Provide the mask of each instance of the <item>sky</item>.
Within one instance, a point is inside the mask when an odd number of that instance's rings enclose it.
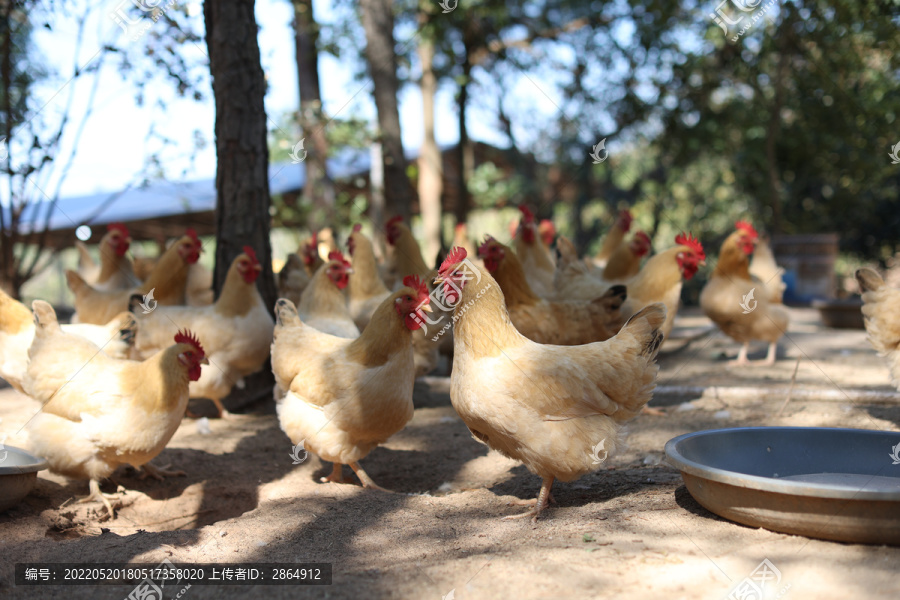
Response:
[[[167,179],[182,181],[215,177],[215,151],[212,145],[215,113],[208,72],[204,75],[203,102],[178,97],[169,81],[160,76],[146,90],[143,105],[137,103],[134,83],[119,73],[110,59],[105,60],[96,85],[91,75],[69,82],[74,69],[96,64],[95,55],[103,43],[112,43],[137,60],[142,52],[142,40],[132,41],[110,16],[124,0],[107,0],[96,4],[88,16],[80,50],[76,52],[78,14],[54,15],[52,32],[35,25],[34,45],[53,76],[35,91],[43,106],[39,116],[49,127],[59,122],[67,103],[71,103],[72,125],[65,132],[53,177],[37,183],[48,197],[59,188],[61,197],[117,190],[135,182],[149,155],[160,150],[160,144],[146,141],[150,129],[174,142],[159,154]],[[269,86],[265,101],[270,130],[281,115],[297,109],[298,96],[290,4],[284,0],[257,0],[256,5],[261,58]],[[353,81],[353,68],[326,53],[320,53],[320,75],[325,111],[331,115],[364,117],[374,124],[375,114],[370,81]],[[405,86],[400,95],[400,111],[404,148],[419,148],[423,136],[421,98],[415,86]],[[439,88],[436,105],[436,137],[439,144],[453,144],[457,138],[457,115],[451,87]],[[502,144],[505,138],[488,125],[494,119],[476,106],[470,111],[469,125],[472,138]],[[206,45],[185,43],[182,50],[191,60],[206,61]],[[192,1],[186,5],[199,30],[203,31],[201,3]],[[75,131],[86,112],[94,85],[94,105],[75,148]],[[319,21],[331,19],[330,3],[324,0],[313,3]],[[207,147],[195,150],[195,130],[207,139]],[[70,170],[62,178],[61,167],[74,152]],[[146,17],[136,27],[162,27]],[[552,102],[544,98],[544,109],[553,111]]]

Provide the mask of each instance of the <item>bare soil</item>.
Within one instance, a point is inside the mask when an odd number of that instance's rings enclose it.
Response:
[[[334,570],[332,586],[192,586],[183,598],[518,598],[723,599],[766,558],[780,571],[781,580],[767,586],[765,598],[896,598],[900,548],[838,543],[756,529],[729,522],[705,510],[687,493],[679,473],[663,461],[663,445],[674,436],[697,430],[750,425],[836,426],[899,431],[900,407],[885,365],[869,346],[862,331],[825,329],[814,311],[792,309],[792,323],[774,367],[727,367],[738,346],[718,333],[701,335],[710,322],[687,310],[660,357],[659,393],[653,402],[666,416],[641,415],[630,427],[627,450],[609,459],[605,469],[571,483],[554,485],[556,502],[535,525],[529,520],[502,521],[501,517],[526,510],[511,503],[535,497],[541,481],[523,467],[475,442],[451,406],[446,377],[428,377],[416,383],[414,420],[401,432],[362,461],[369,475],[393,494],[361,489],[348,467],[345,472],[352,484],[318,483],[331,467],[313,456],[294,466],[289,439],[279,429],[271,400],[257,401],[235,420],[209,420],[210,434],[196,420],[186,419],[156,464],[186,471],[188,476],[142,481],[133,470],[121,469],[103,487],[109,493],[122,486],[116,520],[109,520],[101,503],[73,504],[73,498],[86,494],[88,485],[41,471],[35,490],[23,503],[0,516],[0,598],[126,598],[132,586],[13,586],[15,562],[87,562],[269,563],[330,562]],[[6,444],[28,447],[22,426],[39,409],[35,402],[9,389],[0,390],[0,431],[9,435]],[[779,415],[796,366],[796,394]],[[758,389],[737,397],[715,391],[734,387]],[[859,391],[880,392],[883,400],[858,401]],[[713,392],[684,394],[683,390],[717,386]],[[164,598],[174,598],[180,588],[166,587]],[[762,358],[766,349],[759,346],[750,358]],[[212,407],[198,402],[196,411]]]

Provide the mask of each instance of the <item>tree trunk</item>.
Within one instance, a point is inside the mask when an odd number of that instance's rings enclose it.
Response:
[[[458,193],[455,206],[456,224],[466,223],[471,205],[471,199],[467,184],[473,168],[473,157],[468,136],[466,118],[468,99],[468,87],[470,83],[472,66],[470,58],[471,45],[468,41],[468,35],[464,33],[464,54],[462,66],[463,73],[458,98],[458,129],[459,133],[458,152],[458,181],[457,185]]]
[[[434,133],[434,125],[435,121],[434,106],[437,87],[437,80],[433,69],[434,47],[433,41],[423,36],[418,47],[418,52],[422,67],[422,78],[420,84],[423,100],[424,136],[419,162],[418,192],[420,209],[424,231],[424,240],[423,257],[427,265],[433,264],[441,246],[442,230],[441,226],[442,208],[441,202],[442,186],[442,158]]]
[[[329,149],[325,130],[326,120],[323,115],[318,68],[318,54],[317,43],[319,35],[319,27],[314,18],[312,0],[293,0],[294,12],[295,48],[300,100],[299,122],[304,136],[308,141],[307,147],[309,152],[305,161],[306,177],[303,194],[304,200],[313,209],[310,213],[309,228],[316,230],[334,224],[336,195],[334,185],[326,170],[326,163]]]
[[[391,216],[400,215],[409,220],[413,196],[410,182],[407,176],[402,144],[398,105],[399,84],[396,72],[397,61],[394,48],[392,1],[388,0],[360,0],[361,16],[367,42],[365,54],[374,86],[374,97],[377,110],[383,156],[385,190],[389,190],[386,200],[385,210]]]
[[[272,311],[277,295],[271,265],[267,130],[264,97],[266,86],[263,71],[261,67],[253,0],[206,0],[204,4],[207,42],[216,108],[215,130],[217,161],[216,187],[217,191],[217,236],[214,287],[217,297],[221,290],[231,263],[245,245],[253,247],[263,269],[256,282],[266,304]]]

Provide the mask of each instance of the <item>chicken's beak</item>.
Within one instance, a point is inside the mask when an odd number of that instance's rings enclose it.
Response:
[[[706,266],[706,262],[707,261],[703,260],[699,262],[698,265],[701,266],[705,267]]]
[[[433,280],[433,284],[437,285],[438,284],[442,283],[446,280],[441,276],[439,275]]]
[[[427,302],[425,303],[419,307],[421,310],[429,313],[433,312],[433,310]]]
[[[262,268],[261,264],[255,264],[253,268],[254,268],[255,271],[261,271],[262,269]]]
[[[209,365],[210,363],[207,357],[204,356],[204,357],[200,362],[201,365]]]

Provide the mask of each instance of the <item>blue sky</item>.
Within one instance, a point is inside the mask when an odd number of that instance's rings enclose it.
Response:
[[[143,104],[137,105],[133,82],[119,73],[108,58],[97,83],[93,114],[87,119],[73,163],[61,186],[62,197],[120,189],[135,180],[149,154],[160,149],[160,145],[145,142],[150,129],[174,142],[161,153],[163,169],[170,180],[213,178],[215,171],[215,151],[211,143],[198,151],[194,150],[195,130],[212,142],[215,114],[208,73],[204,73],[204,101],[176,97],[171,83],[160,76],[147,87]],[[36,90],[40,103],[48,102],[39,115],[49,126],[57,123],[67,102],[72,101],[71,118],[76,125],[86,112],[93,82],[91,75],[67,84],[77,62],[82,68],[104,43],[113,43],[138,60],[142,51],[142,41],[131,41],[110,17],[122,0],[114,0],[95,5],[90,13],[78,12],[77,2],[70,15],[55,15],[52,32],[36,26],[35,45],[53,76]],[[262,61],[270,87],[265,100],[271,128],[280,115],[297,108],[298,100],[290,5],[286,0],[257,0],[256,7]],[[374,123],[375,113],[370,81],[353,81],[353,68],[325,53],[320,55],[320,75],[326,114],[363,117]],[[399,98],[404,147],[418,148],[422,138],[421,96],[415,86],[405,86]],[[457,119],[452,89],[444,87],[439,90],[436,111],[436,137],[442,145],[457,141]],[[503,143],[505,139],[492,128],[493,115],[473,105],[469,118],[470,134],[476,139]],[[74,149],[74,125],[66,131],[58,158],[57,171],[49,181],[38,183],[51,196],[60,182],[60,167]],[[183,52],[192,60],[205,61],[206,43],[183,45]],[[80,53],[76,58],[77,15],[89,14]],[[201,2],[191,2],[186,5],[199,31],[203,31]],[[316,17],[324,21],[331,17],[330,4],[322,0],[315,2]],[[551,102],[540,94],[529,94],[548,112],[555,110]]]

